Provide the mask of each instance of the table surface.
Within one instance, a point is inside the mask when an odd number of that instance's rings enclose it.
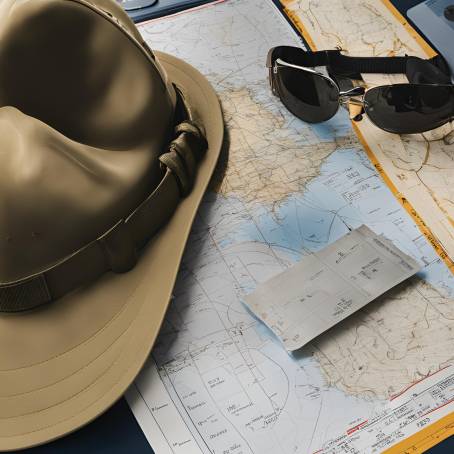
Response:
[[[120,454],[128,452],[136,454],[153,454],[153,451],[140,428],[125,400],[121,399],[109,410],[95,421],[81,429],[57,441],[36,448],[20,451],[27,454],[75,454],[83,453],[88,454]],[[431,454],[443,454],[454,453],[454,436],[427,451]],[[404,14],[407,10],[422,2],[418,0],[392,0],[393,4]]]

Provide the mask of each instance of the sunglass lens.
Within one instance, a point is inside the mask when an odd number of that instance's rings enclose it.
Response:
[[[364,102],[365,111],[373,123],[380,128],[393,133],[408,134],[419,133],[436,128],[446,123],[454,114],[453,110],[454,102],[454,90],[451,86],[415,84],[398,84],[373,88],[366,92]]]
[[[277,71],[274,75],[277,90],[281,100],[289,111],[302,120],[311,123],[316,123],[328,120],[337,112],[339,105],[339,91],[336,85],[321,76],[301,69],[284,66],[279,65]]]

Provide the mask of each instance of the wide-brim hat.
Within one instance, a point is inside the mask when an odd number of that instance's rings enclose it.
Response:
[[[174,84],[183,96],[193,116],[205,130],[208,148],[199,164],[192,190],[180,202],[167,224],[158,231],[143,250],[136,266],[124,274],[104,273],[101,278],[72,292],[53,302],[22,312],[0,313],[0,450],[13,450],[36,445],[58,438],[88,423],[109,408],[125,391],[135,378],[150,352],[158,333],[170,299],[184,249],[196,212],[214,169],[220,152],[223,138],[223,122],[220,105],[214,90],[206,78],[190,65],[175,57],[155,52],[155,57],[164,69],[169,83]],[[130,40],[134,39],[148,52],[135,27],[113,2],[101,0],[94,5],[77,0],[71,0],[100,14]],[[38,10],[41,0],[30,1]],[[4,0],[2,8],[12,0]],[[125,110],[129,102],[125,98]]]

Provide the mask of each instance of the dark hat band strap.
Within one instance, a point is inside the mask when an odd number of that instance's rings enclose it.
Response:
[[[31,309],[61,297],[74,290],[95,280],[108,271],[119,273],[126,272],[133,268],[137,261],[137,253],[168,220],[174,212],[181,198],[189,193],[195,177],[195,164],[202,158],[207,148],[207,142],[201,129],[192,120],[185,120],[176,127],[177,137],[170,143],[168,151],[161,156],[171,155],[175,165],[170,164],[166,159],[161,159],[164,169],[163,179],[150,195],[125,219],[121,220],[100,237],[49,269],[41,273],[16,282],[0,284],[0,312],[15,312]],[[191,111],[186,109],[188,117]]]

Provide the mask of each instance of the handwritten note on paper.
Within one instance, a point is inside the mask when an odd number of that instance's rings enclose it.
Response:
[[[259,318],[263,320],[276,335],[280,337],[288,351],[296,350],[396,285],[418,272],[421,267],[416,261],[401,251],[389,240],[372,232],[369,228],[363,225],[317,253],[305,257],[297,264],[261,285],[252,293],[245,297],[245,302]]]

